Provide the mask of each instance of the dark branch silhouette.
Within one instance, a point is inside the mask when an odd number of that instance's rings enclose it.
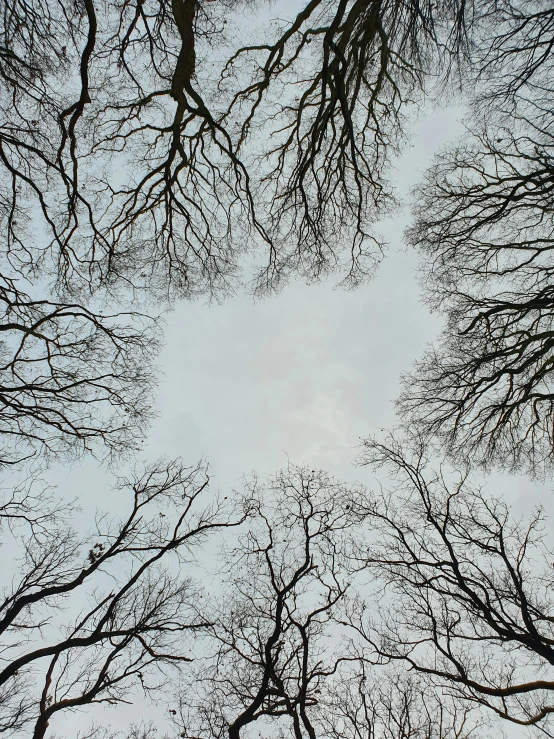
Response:
[[[552,110],[554,106],[552,39],[554,14],[549,3],[485,3],[473,29],[475,44],[471,74],[475,84],[471,99],[474,110],[465,139],[441,152],[416,193],[415,219],[408,233],[408,241],[420,250],[422,282],[428,304],[445,316],[445,326],[438,348],[431,348],[407,378],[399,406],[409,426],[417,426],[419,433],[437,437],[453,458],[540,472],[552,464],[554,445],[552,426],[552,278],[551,255],[553,243],[554,174]]]
[[[424,447],[415,450],[391,438],[385,443],[376,441],[366,442],[366,462],[386,471],[395,486],[390,491],[374,497],[368,509],[374,525],[364,552],[360,551],[360,560],[384,585],[386,595],[377,614],[361,606],[352,607],[349,621],[369,648],[368,657],[376,661],[402,663],[441,690],[446,690],[460,706],[478,705],[520,726],[536,726],[547,736],[552,736],[551,717],[553,712],[554,684],[551,678],[554,650],[552,585],[553,581],[552,556],[546,545],[543,512],[535,511],[526,523],[512,519],[506,504],[472,485],[466,474],[461,475],[430,467]]]
[[[162,298],[225,293],[237,282],[243,252],[257,253],[260,269],[255,282],[260,291],[273,288],[293,273],[313,280],[338,270],[347,284],[355,284],[373,272],[382,250],[373,226],[394,200],[387,178],[388,164],[403,136],[406,114],[421,97],[427,79],[434,78],[463,52],[466,20],[465,4],[382,0],[310,0],[290,22],[281,23],[253,45],[240,46],[225,24],[238,26],[249,3],[230,0],[152,0],[96,6],[95,0],[76,6],[66,2],[47,3],[46,15],[36,3],[8,0],[1,30],[6,60],[2,77],[6,123],[0,130],[0,163],[6,174],[2,197],[11,266],[25,271],[48,265],[62,286],[76,290],[114,289],[115,285]],[[29,218],[41,225],[41,239],[30,238]]]
[[[348,588],[348,554],[352,538],[362,519],[355,509],[355,502],[364,491],[361,487],[345,486],[320,471],[289,467],[265,484],[254,483],[246,497],[248,507],[253,511],[248,530],[225,555],[224,593],[205,651],[214,655],[195,675],[197,698],[192,700],[188,692],[182,696],[180,718],[185,736],[241,737],[258,724],[272,731],[291,730],[296,737],[315,735],[320,693],[325,682],[335,673],[340,662],[331,645],[333,616]]]
[[[148,467],[143,473],[120,483],[120,495],[131,495],[130,511],[120,522],[98,513],[94,528],[86,538],[72,530],[73,506],[57,504],[53,494],[37,488],[36,480],[5,496],[0,509],[0,517],[5,549],[9,546],[17,568],[10,583],[11,572],[6,563],[4,589],[0,606],[0,696],[2,731],[25,730],[36,739],[44,737],[52,720],[59,714],[93,704],[129,702],[136,693],[148,700],[164,687],[173,670],[191,661],[190,638],[210,625],[200,614],[201,590],[184,567],[193,563],[201,546],[211,532],[239,524],[245,517],[232,518],[232,513],[207,496],[208,477],[202,467],[186,468],[177,462]]]
[[[0,433],[2,437],[0,464],[11,464],[38,452],[48,456],[102,450],[119,453],[135,449],[139,438],[146,432],[151,414],[151,398],[154,381],[152,361],[160,342],[156,322],[139,314],[102,315],[76,303],[35,300],[20,290],[16,282],[0,278],[0,303],[2,307],[2,322],[0,326]]]
[[[174,719],[181,737],[222,739],[266,735],[314,739],[459,739],[486,735],[481,715],[476,723],[472,707],[455,705],[447,695],[429,695],[423,680],[373,665],[351,639],[352,630],[340,620],[356,601],[355,572],[359,564],[355,555],[369,521],[364,488],[339,482],[320,471],[289,466],[266,484],[254,483],[246,501],[252,512],[247,532],[225,550],[222,592],[217,595],[218,608],[208,602],[209,614],[217,614],[201,652],[203,656],[193,674],[192,689],[187,688],[180,696]]]
[[[439,348],[431,349],[408,377],[400,405],[401,411],[425,433],[436,434],[455,457],[472,457],[481,462],[536,469],[553,458],[554,440],[552,433],[553,394],[552,381],[553,292],[551,263],[554,192],[553,140],[551,130],[540,135],[503,129],[478,135],[469,143],[444,152],[428,174],[419,195],[417,219],[409,233],[410,241],[423,250],[424,285],[431,305],[445,314],[447,320]]]

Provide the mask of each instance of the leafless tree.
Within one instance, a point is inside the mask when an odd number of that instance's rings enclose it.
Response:
[[[350,661],[348,670],[341,671],[335,680],[326,685],[326,694],[320,702],[318,735],[332,739],[455,739],[483,738],[489,736],[487,722],[470,707],[458,704],[445,693],[434,693],[425,682],[403,670],[387,670],[360,659],[358,663]],[[495,726],[497,737],[503,733]]]
[[[410,240],[423,250],[424,287],[432,307],[443,312],[447,320],[438,349],[432,347],[408,377],[400,403],[401,412],[423,432],[437,435],[453,455],[515,467],[527,466],[534,470],[553,458],[554,438],[552,430],[553,400],[552,374],[553,296],[551,253],[553,243],[554,165],[553,131],[533,132],[502,129],[484,132],[469,141],[442,154],[428,174],[419,197],[416,222],[410,232]]]
[[[435,82],[456,69],[461,84],[478,85],[479,104],[542,127],[543,139],[514,136],[498,152],[485,150],[486,166],[516,167],[527,157],[523,179],[545,195],[544,231],[548,232],[550,157],[549,121],[552,11],[545,1],[434,0],[309,0],[292,19],[275,23],[247,44],[239,30],[246,10],[265,7],[254,0],[127,0],[123,2],[6,0],[0,18],[0,169],[0,221],[5,240],[1,272],[8,293],[21,278],[47,283],[52,313],[77,305],[81,323],[105,339],[105,332],[93,319],[87,297],[99,291],[124,304],[149,296],[163,301],[202,294],[223,295],[239,282],[243,253],[256,254],[255,290],[272,290],[294,273],[311,281],[337,270],[347,285],[354,285],[373,271],[383,249],[373,225],[395,199],[387,179],[388,164],[404,138],[406,116]],[[29,436],[53,434],[64,445],[78,437],[101,436],[87,411],[71,430],[72,418],[56,423],[58,409],[23,415]],[[501,451],[514,427],[526,429],[507,400],[510,422],[498,421],[507,434],[497,442],[495,413],[479,435],[469,421],[472,437]],[[436,195],[431,175],[421,202],[429,209],[418,221],[411,240],[433,246],[432,217]],[[98,393],[113,408],[122,408],[121,395],[142,384],[125,371]],[[95,376],[76,372],[75,380],[91,410],[97,401]],[[452,308],[451,316],[472,314],[457,335],[487,322],[478,317],[491,306],[468,308]],[[141,357],[126,359],[126,367],[139,367],[150,342],[131,341]],[[447,428],[450,408],[430,415]],[[129,404],[142,418],[146,395]],[[123,437],[120,419],[106,437]],[[513,303],[518,293],[502,292],[501,301]],[[37,298],[22,298],[32,315]],[[511,201],[509,175],[502,197]],[[25,325],[25,337],[36,320],[31,315]],[[471,413],[471,397],[459,413]],[[423,390],[415,401],[428,402]],[[529,214],[535,228],[539,214]]]
[[[418,432],[438,437],[452,456],[515,468],[524,467],[536,471],[552,463],[554,446],[551,366],[553,326],[551,253],[553,244],[554,162],[552,111],[554,104],[552,37],[554,14],[548,2],[506,2],[483,4],[484,11],[473,29],[477,39],[474,69],[476,89],[474,95],[475,119],[469,125],[468,135],[439,154],[416,193],[415,218],[407,239],[420,250],[423,289],[430,306],[445,316],[445,326],[437,349],[432,347],[407,377],[399,408],[410,426],[418,426]]]
[[[1,270],[6,295],[19,284],[17,303],[25,304],[24,345],[36,345],[25,366],[41,367],[42,345],[30,336],[37,319],[35,291],[21,288],[22,278],[43,286],[52,305],[41,310],[60,331],[59,313],[79,312],[72,324],[80,347],[88,346],[85,361],[101,371],[82,374],[81,357],[70,359],[72,390],[79,389],[79,400],[67,400],[66,383],[48,369],[46,376],[54,406],[34,411],[36,400],[20,405],[14,421],[6,405],[6,426],[23,426],[22,435],[50,448],[102,437],[113,449],[129,444],[131,424],[122,422],[118,412],[105,429],[97,428],[96,405],[132,410],[141,426],[148,403],[149,375],[137,375],[152,341],[124,327],[115,332],[117,356],[126,366],[105,381],[102,372],[115,353],[105,322],[89,304],[89,296],[99,292],[122,306],[147,297],[162,301],[202,294],[221,296],[238,284],[244,252],[256,255],[255,291],[272,290],[294,273],[312,281],[337,270],[346,285],[354,285],[372,273],[383,252],[374,224],[395,200],[387,176],[389,161],[404,139],[406,117],[434,82],[456,68],[460,80],[507,80],[504,97],[538,89],[548,77],[550,12],[539,3],[384,0],[309,0],[292,19],[275,23],[247,44],[239,30],[245,11],[265,6],[254,0],[127,0],[123,2],[6,0],[0,18],[0,171],[0,223],[5,239]],[[42,372],[24,382],[45,389]],[[14,363],[10,348],[4,359],[9,374]],[[62,404],[75,410],[62,420]],[[14,348],[20,344],[12,329]]]
[[[513,519],[505,503],[474,487],[466,474],[449,473],[445,468],[434,470],[428,463],[424,447],[416,450],[390,438],[386,443],[367,442],[367,462],[387,471],[394,487],[373,498],[369,507],[374,524],[365,551],[360,550],[360,559],[383,584],[381,606],[377,612],[364,609],[363,604],[352,608],[349,619],[368,648],[367,657],[379,661],[405,664],[414,673],[424,675],[438,690],[447,691],[459,706],[478,705],[520,726],[535,727],[545,736],[552,736],[553,691],[552,672],[554,657],[552,585],[553,581],[552,554],[547,547],[543,511],[537,510],[526,523]]]
[[[245,0],[126,0],[122,2],[5,0],[0,13],[0,228],[4,239],[0,264],[0,295],[5,306],[0,425],[23,449],[2,454],[5,461],[16,460],[37,448],[51,452],[92,446],[96,438],[117,452],[132,447],[148,413],[152,377],[145,360],[153,355],[155,333],[126,325],[130,317],[105,317],[89,299],[96,294],[118,306],[110,314],[154,298],[158,309],[172,299],[203,294],[222,296],[236,285],[244,252],[258,253],[257,290],[273,289],[294,272],[312,280],[338,268],[349,285],[371,273],[382,252],[373,229],[373,220],[388,207],[392,197],[386,174],[387,162],[402,137],[404,109],[421,90],[433,64],[440,64],[441,48],[455,48],[464,24],[464,4],[381,0],[309,0],[292,21],[279,23],[251,46],[236,39],[245,10],[265,3]]]
[[[23,292],[15,282],[0,278],[0,302],[2,313],[0,351],[0,431],[2,438],[0,465],[11,464],[38,452],[48,456],[90,450],[121,453],[136,448],[138,440],[148,427],[151,410],[154,376],[152,359],[156,356],[159,339],[156,322],[138,314],[107,315],[84,307],[78,303],[35,300]]]
[[[174,716],[181,737],[238,737],[265,735],[336,739],[450,739],[477,736],[471,708],[455,706],[448,698],[424,700],[423,682],[371,664],[349,639],[350,630],[341,625],[341,615],[349,611],[347,604],[355,593],[355,571],[359,563],[353,558],[368,515],[363,487],[338,482],[323,472],[289,466],[266,484],[254,483],[246,500],[253,512],[247,531],[224,556],[223,590],[216,595],[221,605],[191,682],[189,677]],[[210,614],[216,610],[210,603]]]
[[[428,75],[437,75],[445,50],[460,49],[465,19],[465,4],[454,0],[442,3],[382,0],[309,0],[292,21],[278,24],[253,45],[241,45],[229,27],[240,22],[247,7],[265,4],[241,0],[192,0],[107,3],[59,1],[43,4],[8,0],[2,17],[3,75],[3,112],[7,121],[0,133],[0,158],[6,175],[2,199],[10,265],[22,270],[48,266],[65,289],[113,289],[114,283],[163,296],[226,292],[233,284],[243,251],[263,247],[259,287],[272,287],[294,270],[312,279],[340,267],[347,282],[354,283],[371,270],[381,250],[372,231],[373,222],[392,199],[385,167],[402,134],[403,108],[416,98]],[[41,239],[30,239],[29,222],[41,221]]]
[[[235,521],[222,504],[207,495],[208,478],[204,467],[184,468],[178,461],[147,468],[143,473],[121,482],[119,494],[131,496],[130,512],[119,522],[99,513],[92,533],[82,537],[72,527],[74,505],[57,503],[54,494],[36,487],[36,480],[4,496],[0,512],[5,563],[3,592],[0,607],[0,697],[1,731],[7,734],[24,729],[36,739],[44,737],[52,720],[63,711],[74,711],[92,704],[118,704],[140,694],[147,700],[166,684],[172,672],[190,660],[190,638],[209,625],[200,614],[201,590],[192,578],[192,564],[210,532],[239,523],[245,517],[238,513]]]
[[[473,16],[471,25],[472,43],[472,68],[476,89],[472,92],[482,110],[501,112],[508,116],[526,109],[546,119],[552,107],[552,74],[554,70],[552,53],[553,47],[554,13],[551,5],[545,0],[503,0],[499,2],[485,0],[474,7],[479,11]]]
[[[182,697],[180,717],[184,736],[240,737],[260,725],[278,733],[290,726],[295,736],[314,736],[314,718],[324,682],[334,674],[341,661],[333,652],[333,613],[348,589],[348,552],[356,527],[362,522],[354,504],[364,490],[360,487],[345,486],[322,472],[290,466],[264,485],[253,482],[247,495],[246,504],[254,510],[247,532],[225,556],[224,592],[217,595],[221,605],[205,650],[212,655],[196,674],[197,698],[192,704],[189,690]]]
[[[133,724],[129,729],[120,731],[96,724],[92,728],[78,734],[76,739],[168,739],[168,734],[159,734],[158,727],[152,722],[145,723]]]
[[[239,141],[242,147],[256,123],[266,135],[255,159],[260,166],[259,187],[268,215],[273,248],[260,284],[266,287],[294,270],[312,280],[339,268],[347,285],[354,285],[373,271],[382,251],[375,230],[375,222],[393,202],[387,166],[403,138],[406,113],[422,91],[429,76],[440,74],[446,59],[461,52],[465,22],[464,3],[451,2],[439,3],[379,0],[375,2],[311,0],[300,11],[291,24],[280,27],[275,40],[237,49],[227,64],[224,71],[247,77],[247,84],[235,92],[230,110],[244,109]]]

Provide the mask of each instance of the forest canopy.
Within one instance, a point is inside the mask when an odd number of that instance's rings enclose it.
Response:
[[[68,715],[82,710],[81,739],[152,739],[166,735],[202,739],[293,736],[297,739],[444,739],[497,736],[503,725],[554,736],[552,561],[542,508],[518,521],[506,501],[487,492],[487,471],[498,470],[550,479],[554,457],[554,286],[550,260],[554,237],[554,8],[545,0],[310,0],[292,4],[254,0],[2,0],[0,6],[0,300],[3,305],[0,347],[0,534],[6,565],[0,601],[0,735],[58,737]],[[423,300],[442,320],[443,332],[404,376],[397,403],[398,430],[363,440],[359,462],[375,476],[370,486],[347,482],[311,465],[288,464],[271,477],[249,477],[235,490],[217,489],[205,462],[145,461],[139,451],[154,418],[165,313],[186,300],[223,301],[238,292],[269,299],[293,279],[309,285],[332,278],[341,288],[366,290],[388,250],[380,224],[404,206],[395,189],[394,165],[410,141],[414,119],[430,106],[463,107],[465,134],[440,149],[414,190],[406,244],[417,255]],[[48,464],[69,463],[88,454],[105,463],[127,512],[98,511],[93,522],[82,520],[75,494],[53,491],[46,482]],[[120,732],[107,722],[91,723],[86,708],[136,705],[135,723]]]

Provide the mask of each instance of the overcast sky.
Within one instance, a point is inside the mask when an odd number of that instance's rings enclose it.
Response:
[[[389,243],[387,254],[373,281],[351,292],[335,287],[333,280],[313,287],[295,281],[279,294],[258,302],[243,295],[220,304],[182,303],[166,318],[165,347],[160,359],[161,376],[157,405],[159,415],[143,448],[147,459],[179,456],[191,464],[201,457],[207,458],[216,484],[223,488],[238,485],[243,472],[270,473],[288,461],[322,467],[340,477],[370,481],[369,471],[353,468],[360,437],[395,425],[394,401],[399,391],[399,377],[421,354],[426,344],[436,338],[441,322],[422,304],[416,276],[417,257],[404,247],[402,235],[410,214],[406,210],[378,227]],[[441,144],[463,134],[461,109],[432,111],[414,123],[414,137],[404,156],[397,163],[394,177],[400,196],[406,199]],[[57,466],[50,471],[49,479],[82,492],[86,505],[116,504],[109,494],[109,475],[89,459],[68,468]],[[493,477],[491,487],[526,508],[531,497],[542,497],[543,486],[532,485],[525,478]]]
[[[406,251],[401,237],[409,217],[406,211],[379,227],[389,243],[388,252],[373,282],[350,292],[335,288],[332,280],[313,287],[294,282],[278,295],[257,303],[243,295],[212,306],[201,302],[180,304],[167,318],[165,348],[160,359],[162,373],[157,404],[159,415],[143,448],[146,459],[179,456],[191,464],[201,457],[207,458],[215,484],[223,489],[239,486],[242,474],[254,470],[262,474],[271,473],[288,461],[321,467],[344,479],[358,479],[371,486],[371,472],[353,466],[361,437],[395,425],[394,401],[399,391],[399,376],[420,356],[426,344],[435,338],[441,324],[422,304],[415,275],[416,255]],[[430,112],[414,124],[414,137],[404,156],[397,162],[395,178],[400,195],[406,197],[438,148],[445,142],[463,134],[460,109]],[[48,475],[66,494],[80,494],[85,512],[99,506],[117,511],[125,503],[109,493],[110,474],[88,459],[69,467],[55,466]],[[538,501],[548,503],[550,486],[538,485],[524,478],[494,475],[486,482],[492,493],[504,495],[521,514]],[[84,725],[81,716],[63,716],[64,731]],[[112,717],[119,723],[134,708]]]

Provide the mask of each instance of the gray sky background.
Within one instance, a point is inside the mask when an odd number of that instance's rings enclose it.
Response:
[[[389,243],[387,254],[373,281],[351,292],[336,288],[332,279],[323,284],[307,286],[294,281],[279,294],[260,301],[241,295],[219,304],[183,303],[166,317],[165,348],[160,358],[161,376],[157,404],[159,414],[144,445],[144,458],[179,457],[192,464],[201,457],[207,458],[215,484],[222,488],[237,486],[244,472],[271,473],[289,461],[325,468],[337,476],[371,483],[370,471],[353,468],[360,438],[396,424],[394,401],[398,394],[400,376],[421,354],[426,344],[436,338],[441,322],[422,304],[416,277],[417,257],[403,245],[403,231],[410,219],[407,209],[377,227]],[[397,163],[394,177],[400,196],[406,199],[439,146],[463,133],[461,108],[429,112],[414,123],[413,140]],[[100,469],[94,460],[86,459],[69,467],[56,466],[49,471],[49,480],[80,494],[86,508],[97,506],[119,507],[109,491],[111,472]],[[507,496],[523,513],[531,499],[548,501],[544,494],[549,487],[521,478],[493,475],[488,481],[492,491]]]
[[[380,227],[389,243],[388,253],[373,282],[351,292],[334,288],[333,280],[313,287],[293,282],[278,295],[256,303],[249,297],[236,297],[216,306],[198,302],[179,305],[167,318],[164,349],[160,361],[162,373],[157,404],[159,415],[143,448],[146,459],[180,456],[191,464],[201,457],[208,459],[215,485],[223,490],[238,486],[244,472],[271,473],[289,461],[321,467],[344,479],[358,479],[371,487],[371,472],[353,467],[360,437],[395,425],[394,400],[399,392],[399,377],[421,354],[426,344],[435,338],[441,323],[422,305],[415,275],[416,258],[403,247],[402,234],[409,218],[406,210]],[[401,196],[406,197],[441,144],[463,133],[461,109],[432,111],[414,123],[414,138],[397,165],[394,178]],[[87,459],[70,467],[54,466],[47,475],[66,495],[80,495],[86,517],[96,507],[122,511],[126,502],[115,497],[109,488],[112,472],[100,469],[94,460]],[[551,486],[534,483],[525,478],[493,475],[485,482],[493,493],[503,495],[522,515],[540,500],[549,508]],[[83,716],[64,716],[63,731],[83,726]],[[135,709],[110,714],[116,724],[136,714]]]

